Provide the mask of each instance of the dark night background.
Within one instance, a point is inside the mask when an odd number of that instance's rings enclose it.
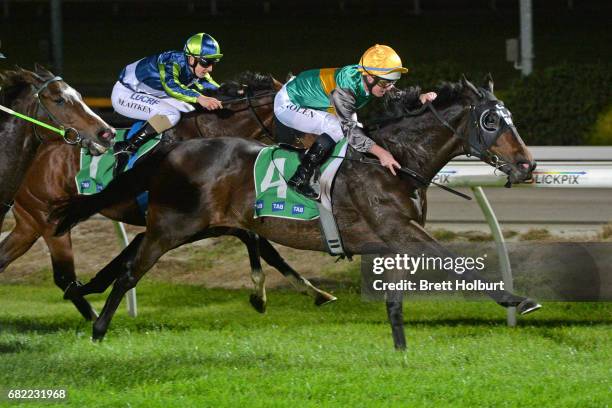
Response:
[[[63,1],[64,78],[88,97],[108,97],[118,74],[125,65],[145,56],[169,49],[179,49],[191,34],[202,31],[211,33],[220,43],[224,58],[212,74],[217,81],[226,80],[244,70],[268,72],[283,80],[289,72],[297,73],[304,69],[347,65],[356,62],[364,50],[376,42],[393,46],[411,70],[402,83],[430,88],[441,80],[457,80],[464,72],[477,83],[489,71],[496,81],[496,91],[513,112],[521,133],[529,144],[612,144],[612,112],[610,108],[612,34],[609,28],[611,5],[609,1],[533,0],[534,73],[526,79],[505,58],[505,39],[519,36],[519,0],[422,0],[417,15],[412,1],[254,1],[216,0],[216,15],[211,15],[211,1],[124,1]],[[7,57],[0,66],[7,69],[15,63],[30,69],[36,61],[52,67],[50,36],[49,1],[0,0],[0,28],[1,50]]]

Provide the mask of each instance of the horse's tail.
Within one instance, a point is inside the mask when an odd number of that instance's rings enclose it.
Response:
[[[63,235],[79,223],[106,208],[131,198],[135,198],[141,193],[149,189],[150,182],[158,167],[160,162],[171,150],[166,147],[154,150],[131,169],[121,174],[109,183],[107,187],[98,193],[91,195],[81,195],[66,199],[62,199],[54,202],[48,218],[50,222],[57,222],[55,235]]]

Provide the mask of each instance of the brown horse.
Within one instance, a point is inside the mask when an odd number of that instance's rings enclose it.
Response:
[[[41,148],[16,197],[13,212],[17,223],[10,233],[0,244],[0,272],[29,249],[38,238],[42,236],[50,251],[55,284],[63,290],[76,278],[70,234],[59,237],[53,235],[55,225],[48,222],[49,202],[77,195],[74,179],[79,167],[80,150],[72,146],[51,143]],[[231,81],[223,85],[217,96],[225,101],[223,110],[214,112],[198,112],[185,115],[178,125],[164,134],[164,145],[170,145],[175,141],[206,137],[236,136],[269,142],[273,136],[267,129],[272,129],[274,93],[283,85],[271,77],[247,72],[238,77],[237,81]],[[101,213],[114,220],[141,226],[145,225],[144,217],[134,199],[129,198]],[[254,234],[236,229],[230,232],[247,244],[252,268],[261,269],[259,258],[255,253]],[[302,288],[315,296],[319,305],[334,297],[311,286],[299,276],[295,280]],[[98,317],[87,301],[80,296],[71,299],[85,319]],[[293,271],[279,256],[274,258],[276,267],[284,273],[291,275]],[[273,247],[263,239],[261,243],[264,257],[269,253],[278,255]],[[108,286],[105,279],[97,279],[90,284]],[[261,312],[265,303],[253,303]],[[249,93],[244,94],[243,83]]]
[[[299,249],[325,251],[317,221],[297,221],[279,218],[253,219],[254,204],[253,168],[256,157],[264,145],[245,140],[221,138],[189,141],[178,146],[153,166],[154,172],[132,169],[114,181],[115,185],[95,195],[78,198],[69,204],[58,208],[53,215],[59,219],[58,233],[64,232],[80,220],[129,194],[145,189],[149,190],[149,207],[146,234],[130,244],[103,272],[114,269],[113,274],[118,277],[101,314],[93,325],[93,339],[102,339],[125,292],[134,286],[164,253],[185,243],[235,228],[247,230],[283,245]],[[509,112],[493,94],[493,82],[488,80],[484,88],[477,88],[464,78],[460,83],[443,85],[431,111],[415,117],[400,116],[383,124],[371,136],[377,143],[386,147],[407,171],[416,172],[430,181],[450,159],[463,153],[471,153],[506,173],[511,184],[530,179],[535,163],[511,121]],[[352,254],[373,253],[402,253],[412,244],[418,243],[434,256],[454,256],[425,231],[426,187],[411,177],[394,177],[384,168],[364,162],[358,153],[349,149],[350,154],[338,172],[333,193],[334,211],[346,250]],[[541,307],[534,301],[505,291],[487,292],[496,302],[505,307],[516,307],[522,315]],[[405,340],[401,317],[401,299],[388,303],[396,348],[405,348]],[[470,270],[460,274],[450,271],[453,278],[465,281],[486,280]],[[403,112],[406,105],[400,97],[390,108]]]
[[[110,147],[115,131],[89,108],[83,101],[80,94],[61,79],[37,64],[34,72],[19,68],[15,70],[0,71],[0,104],[20,113],[54,126],[70,129],[64,140],[60,135],[19,118],[0,111],[0,227],[11,206],[15,195],[24,178],[26,172],[33,160],[39,146],[44,145],[60,146],[60,142],[79,145],[89,150],[92,155],[102,154]]]

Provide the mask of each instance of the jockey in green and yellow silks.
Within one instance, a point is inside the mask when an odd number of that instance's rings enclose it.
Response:
[[[315,169],[326,160],[336,143],[343,137],[347,137],[349,144],[358,151],[371,153],[378,157],[382,165],[388,168],[395,176],[395,168],[401,167],[390,153],[368,137],[357,120],[356,111],[365,105],[374,97],[382,97],[408,69],[402,66],[401,59],[391,47],[377,44],[365,51],[358,64],[341,67],[310,70],[301,73],[286,84],[276,96],[274,109],[277,119],[284,125],[302,132],[319,135],[313,144],[304,156],[300,165],[288,184],[302,194],[310,198],[316,198],[316,194],[309,183]],[[435,92],[414,96],[423,103],[436,97]]]

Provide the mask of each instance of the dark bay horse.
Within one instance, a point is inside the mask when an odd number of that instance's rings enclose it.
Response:
[[[59,144],[48,144],[40,149],[17,194],[13,208],[16,224],[12,231],[0,244],[0,272],[22,255],[42,236],[50,252],[55,284],[64,291],[76,278],[70,234],[59,237],[52,235],[56,226],[48,221],[49,203],[77,195],[74,179],[79,167],[80,148]],[[274,94],[283,85],[270,76],[247,72],[237,77],[236,81],[230,81],[222,86],[216,96],[225,101],[223,111],[208,112],[200,111],[184,115],[176,127],[164,133],[163,144],[170,146],[172,142],[205,137],[209,138],[227,136],[248,138],[270,143],[272,136],[267,129],[272,130]],[[125,200],[105,210],[101,213],[114,220],[136,225],[145,226],[145,220],[136,202],[127,195]],[[241,239],[248,246],[252,269],[261,269],[253,244],[254,234],[237,229],[228,232]],[[269,253],[273,255],[276,268],[289,275],[294,271],[287,265],[267,241],[261,239],[260,244],[264,259],[270,259]],[[89,319],[97,317],[90,305],[84,298],[78,296],[71,299],[84,318]],[[304,290],[313,295],[320,305],[334,297],[298,280]],[[113,281],[93,280],[92,285],[102,285],[106,287]],[[260,310],[265,307],[265,302],[253,305]]]
[[[66,231],[74,224],[128,194],[135,194],[134,190],[148,189],[150,200],[146,233],[131,243],[103,272],[118,276],[100,316],[93,325],[93,339],[102,339],[124,294],[133,287],[164,253],[185,243],[234,228],[251,231],[262,237],[293,248],[325,252],[318,221],[298,221],[279,218],[253,218],[255,195],[253,180],[253,166],[262,144],[240,139],[221,138],[189,141],[178,146],[156,164],[154,173],[138,171],[137,167],[115,180],[115,187],[95,195],[78,198],[71,203],[57,208],[53,215],[59,220],[58,233]],[[492,81],[487,81],[485,87],[477,88],[464,78],[461,82],[441,85],[433,109],[415,117],[406,117],[406,104],[402,97],[391,104],[391,109],[404,114],[382,124],[371,136],[378,144],[386,147],[405,169],[413,170],[429,181],[454,157],[469,152],[506,173],[510,182],[517,183],[530,178],[535,162],[510,120],[510,114],[494,96]],[[346,250],[352,254],[375,253],[403,253],[416,242],[433,255],[455,257],[423,228],[426,215],[426,186],[409,177],[394,177],[383,167],[364,163],[349,149],[354,159],[346,159],[338,172],[333,193],[334,211]],[[523,315],[540,307],[535,301],[504,291],[487,293],[503,307],[515,306]],[[397,299],[387,304],[394,330],[394,341],[397,348],[405,348],[401,302]],[[453,278],[466,281],[485,280],[472,271],[460,274],[450,271]]]
[[[16,117],[0,111],[0,227],[11,206],[15,195],[40,145],[49,145],[59,146],[62,141],[80,146],[88,149],[93,156],[104,153],[110,146],[115,133],[113,128],[106,123],[84,103],[80,94],[63,80],[37,64],[34,72],[19,68],[12,70],[0,71],[0,104],[18,112],[56,127],[71,128],[65,139],[53,132]]]

